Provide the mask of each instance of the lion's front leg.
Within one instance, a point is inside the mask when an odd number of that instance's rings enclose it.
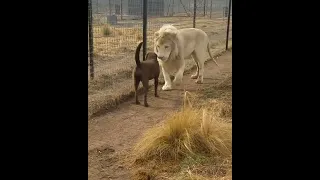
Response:
[[[174,84],[179,86],[182,82],[183,78],[183,74],[185,69],[185,61],[182,57],[181,61],[181,65],[177,72],[173,81]]]
[[[162,71],[164,78],[165,83],[163,87],[162,86],[162,90],[166,91],[167,90],[171,90],[172,88],[172,86],[170,76],[166,70],[162,67]]]
[[[197,69],[195,74],[191,75],[191,79],[197,79],[199,75],[199,62],[197,58],[196,60],[197,56],[196,58],[194,51],[192,54],[192,59],[194,59],[196,66]]]

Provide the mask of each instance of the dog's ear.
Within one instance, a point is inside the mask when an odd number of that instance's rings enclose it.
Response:
[[[147,60],[150,54],[153,58],[154,55],[156,60],[157,58],[157,54],[153,52],[149,52],[146,54],[146,58],[145,59]]]
[[[149,52],[148,55],[151,55],[154,59],[154,56],[156,60],[157,58],[157,54],[154,52]]]

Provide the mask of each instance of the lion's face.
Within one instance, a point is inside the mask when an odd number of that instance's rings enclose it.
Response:
[[[166,41],[158,41],[155,43],[155,47],[154,51],[157,55],[158,56],[158,60],[164,61],[164,62],[168,60],[170,56],[171,52],[173,49],[173,42],[169,40],[164,40]]]
[[[170,25],[163,25],[165,26],[161,27],[159,31],[155,32],[154,51],[157,55],[158,57],[157,59],[164,62],[170,60],[168,59],[174,58],[177,54],[178,49],[176,43],[177,45],[177,36],[178,30],[174,27]]]

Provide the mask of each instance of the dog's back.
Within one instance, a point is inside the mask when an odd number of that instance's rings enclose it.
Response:
[[[140,65],[140,67],[144,73],[145,74],[147,74],[149,80],[159,76],[160,72],[159,64],[157,59],[157,55],[153,52],[148,52],[146,56],[146,60],[141,62]]]

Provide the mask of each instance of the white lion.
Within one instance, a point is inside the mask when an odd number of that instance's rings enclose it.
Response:
[[[185,58],[191,55],[193,58],[197,66],[197,70],[195,74],[190,77],[193,79],[197,79],[196,83],[203,83],[204,64],[206,57],[206,53],[208,52],[211,58],[216,64],[218,66],[217,62],[214,60],[210,51],[209,39],[206,33],[200,29],[194,28],[190,28],[178,29],[171,25],[164,25],[155,33],[154,44],[154,52],[157,54],[159,63],[161,67],[165,82],[164,87],[163,85],[162,90],[168,90],[172,89],[172,85],[171,80],[169,74],[176,72],[175,77],[173,81],[174,84],[179,85],[182,81],[184,71],[185,67]]]

